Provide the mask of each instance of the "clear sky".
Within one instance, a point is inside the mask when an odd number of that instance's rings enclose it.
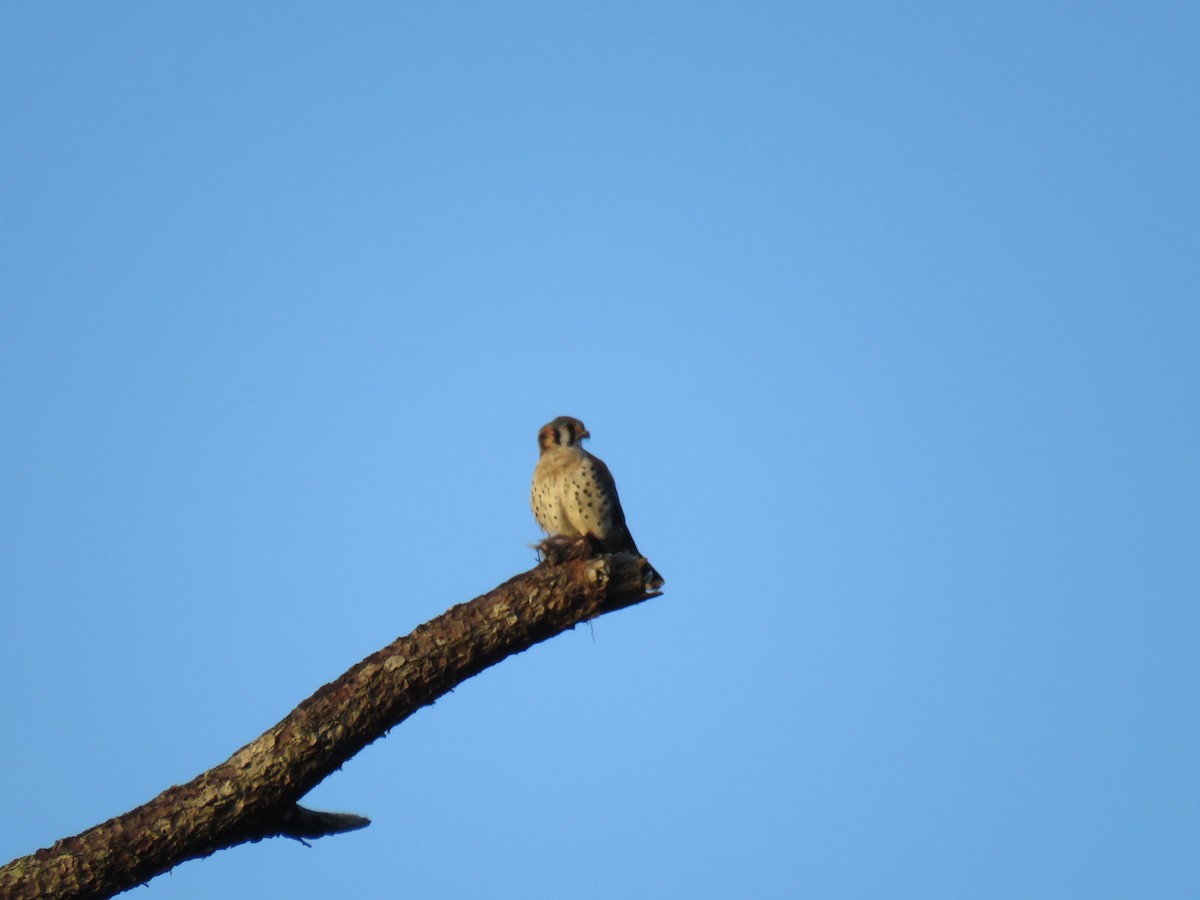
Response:
[[[667,580],[665,597],[573,631],[482,674],[367,749],[310,795],[309,806],[370,815],[368,830],[303,846],[286,840],[241,847],[153,880],[147,898],[408,896],[436,898],[793,897],[1200,897],[1200,13],[1194,3],[255,3],[7,3],[0,7],[0,704],[0,862],[86,829],[227,758],[322,684],[415,625],[533,565],[538,530],[527,505],[539,425],[559,414],[581,417],[618,481],[634,537]]]

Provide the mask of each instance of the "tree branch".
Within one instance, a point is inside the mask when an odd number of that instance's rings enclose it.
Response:
[[[277,836],[309,839],[365,827],[370,821],[354,814],[316,812],[297,805],[298,799],[370,743],[465,680],[509,656],[593,618],[655,597],[647,576],[654,571],[643,558],[622,554],[542,565],[469,602],[454,607],[368,657],[309,697],[284,719],[221,764],[183,785],[169,788],[149,803],[0,868],[1,900],[105,898],[138,885],[184,861],[205,856],[237,844]]]

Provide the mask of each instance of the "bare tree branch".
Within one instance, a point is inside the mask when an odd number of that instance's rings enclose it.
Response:
[[[646,582],[653,570],[643,558],[622,554],[542,565],[465,604],[458,605],[355,665],[337,680],[322,687],[285,718],[223,763],[183,785],[169,788],[149,803],[0,868],[1,900],[105,898],[138,885],[184,861],[205,856],[236,844],[278,836],[310,839],[365,827],[370,821],[354,814],[316,812],[297,805],[299,799],[364,747],[465,680],[509,656],[597,616],[658,596]]]

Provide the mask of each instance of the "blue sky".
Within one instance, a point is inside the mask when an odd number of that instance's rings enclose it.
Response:
[[[371,746],[309,796],[309,806],[371,815],[370,829],[303,847],[283,840],[237,848],[155,879],[147,896],[698,897],[1186,897],[1200,895],[1199,575],[1200,217],[1200,16],[1193,4],[175,4],[8,4],[0,12],[0,504],[0,719],[7,723],[0,791],[0,859],[23,854],[124,811],[220,762],[321,685],[401,633],[534,564],[528,490],[540,424],[562,413],[581,417],[617,478],[634,536],[668,581],[664,597],[573,631],[484,673]]]

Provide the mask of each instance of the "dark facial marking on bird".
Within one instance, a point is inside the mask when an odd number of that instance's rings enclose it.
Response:
[[[561,446],[577,446],[580,441],[589,436],[585,427],[581,421],[571,416],[559,416],[546,425],[556,433],[557,443]]]

